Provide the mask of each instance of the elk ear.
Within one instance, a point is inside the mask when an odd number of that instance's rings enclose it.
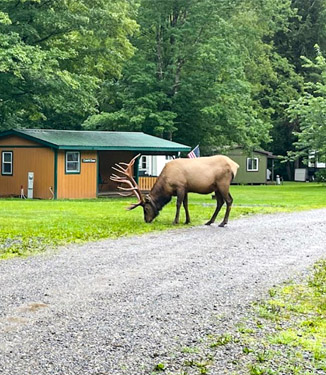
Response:
[[[138,202],[138,203],[130,205],[130,206],[125,209],[129,210],[132,210],[139,206],[144,206],[144,203],[142,202]]]

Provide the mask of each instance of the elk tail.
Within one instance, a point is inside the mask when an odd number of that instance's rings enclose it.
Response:
[[[232,177],[231,182],[234,179],[237,173],[237,171],[239,167],[240,166],[236,163],[234,161],[231,165],[231,169]]]

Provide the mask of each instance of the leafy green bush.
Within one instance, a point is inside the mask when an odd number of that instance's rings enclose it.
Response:
[[[315,175],[316,177],[316,181],[320,183],[326,183],[326,169],[322,169],[324,170],[317,171]]]

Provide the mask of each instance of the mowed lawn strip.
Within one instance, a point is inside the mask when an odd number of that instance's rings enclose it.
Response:
[[[168,229],[185,227],[181,224],[175,227],[172,223],[175,213],[175,198],[163,209],[157,219],[151,224],[144,223],[142,209],[138,208],[128,212],[125,208],[136,200],[132,198],[105,198],[93,200],[60,200],[56,201],[36,200],[6,199],[0,200],[0,258],[6,258],[21,255],[27,255],[39,252],[47,248],[74,242],[83,242],[129,235],[135,235],[153,231],[160,231]],[[232,186],[231,193],[234,199],[234,205],[231,212],[230,221],[243,215],[265,213],[286,212],[326,207],[326,187],[322,185],[313,183],[285,183],[284,185]],[[209,195],[189,194],[189,207],[191,218],[191,225],[202,225],[211,217],[215,208],[215,200]],[[217,218],[217,223],[222,220],[224,209]],[[181,223],[184,219],[184,212],[182,208],[181,213]]]

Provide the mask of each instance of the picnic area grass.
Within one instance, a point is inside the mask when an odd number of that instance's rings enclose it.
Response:
[[[132,198],[103,198],[91,200],[58,200],[54,201],[38,200],[0,199],[0,259],[16,256],[22,256],[37,253],[47,248],[66,244],[98,240],[106,238],[115,238],[128,235],[139,235],[147,232],[186,227],[182,224],[173,227],[172,223],[175,213],[175,198],[165,207],[152,224],[146,224],[143,220],[143,212],[141,207],[129,212],[125,208],[136,201]],[[296,211],[326,207],[326,187],[320,184],[312,183],[284,183],[284,185],[232,186],[231,193],[234,199],[234,205],[231,212],[230,221],[245,215]],[[191,225],[202,225],[210,218],[215,208],[215,200],[209,195],[189,194],[189,207],[191,219]],[[222,220],[224,209],[217,218],[217,223]],[[181,213],[181,222],[184,222],[184,212],[182,208]]]

